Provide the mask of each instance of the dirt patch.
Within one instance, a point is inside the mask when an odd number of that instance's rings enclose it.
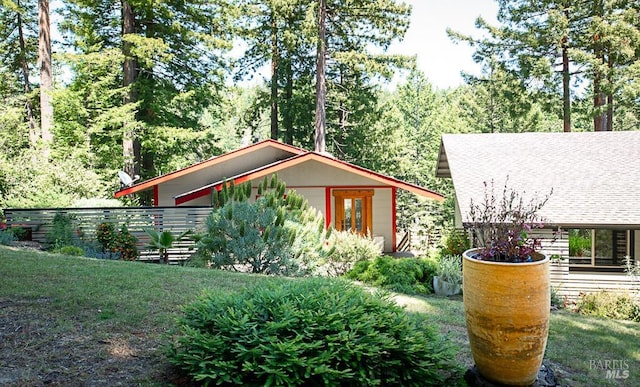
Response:
[[[0,299],[0,386],[127,386],[141,384],[175,384],[168,365],[160,349],[161,343],[161,332],[150,331],[146,332],[97,332],[83,324],[82,319],[62,319],[52,313],[49,299],[25,300]]]

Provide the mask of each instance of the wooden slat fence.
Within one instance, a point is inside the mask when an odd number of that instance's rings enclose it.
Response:
[[[150,240],[143,228],[153,228],[160,232],[167,230],[175,234],[181,233],[188,230],[198,231],[211,211],[211,207],[124,207],[102,208],[67,208],[45,209],[5,209],[4,213],[8,227],[23,227],[31,232],[31,240],[46,244],[47,236],[52,229],[54,216],[59,213],[70,217],[77,236],[81,240],[90,242],[95,241],[95,232],[98,225],[106,222],[114,224],[116,229],[120,228],[122,224],[126,224],[128,229],[138,240],[137,245],[140,255],[140,260],[158,260],[158,250],[151,250],[146,247]],[[174,263],[186,259],[196,251],[188,248],[195,246],[192,240],[175,243],[175,248],[169,250],[170,261]]]

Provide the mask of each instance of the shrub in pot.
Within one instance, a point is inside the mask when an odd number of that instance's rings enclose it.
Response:
[[[490,381],[508,385],[530,385],[534,382],[543,360],[548,333],[550,304],[549,258],[539,252],[540,240],[530,237],[530,232],[533,228],[542,227],[537,212],[547,201],[549,196],[541,200],[533,199],[526,203],[522,196],[505,185],[501,195],[495,195],[493,181],[490,186],[486,182],[483,202],[476,204],[472,200],[466,227],[471,232],[478,248],[467,250],[463,255],[463,297],[467,327],[471,349],[479,373]]]
[[[441,257],[438,263],[436,274],[433,279],[434,292],[438,295],[449,296],[459,294],[461,290],[462,280],[462,272],[461,255],[446,255]]]

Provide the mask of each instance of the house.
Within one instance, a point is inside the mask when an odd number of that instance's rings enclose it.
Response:
[[[420,196],[442,201],[443,197],[434,191],[339,160],[329,155],[305,150],[272,140],[265,140],[152,179],[121,189],[114,194],[116,198],[152,189],[154,206],[211,206],[212,190],[220,190],[225,180],[239,184],[249,181],[254,182],[254,193],[257,194],[257,186],[265,177],[275,174],[286,183],[288,189],[293,189],[307,199],[310,205],[323,213],[326,224],[340,230],[350,229],[362,233],[370,233],[386,252],[395,252],[397,247],[396,234],[396,194],[398,189],[406,190]]]
[[[640,257],[640,130],[614,132],[455,134],[443,135],[439,152],[436,175],[443,178],[451,178],[455,189],[456,224],[459,228],[467,221],[471,200],[477,203],[483,201],[484,183],[494,182],[496,192],[501,192],[505,184],[524,195],[526,201],[536,197],[541,199],[550,194],[548,202],[539,212],[546,222],[546,252],[562,260],[552,268],[552,283],[562,295],[573,299],[581,292],[609,289],[627,289],[637,294],[639,281],[623,273],[626,255],[637,264]]]

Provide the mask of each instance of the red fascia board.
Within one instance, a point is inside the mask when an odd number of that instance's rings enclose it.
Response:
[[[355,165],[313,152],[307,152],[279,162],[230,178],[229,180],[237,184],[261,178],[279,171],[299,164],[310,160],[314,160],[340,169],[366,177],[379,182],[409,191],[419,195],[431,198],[438,201],[443,201],[444,197],[436,192],[408,183],[399,180],[391,177],[385,176]],[[176,196],[175,201],[176,205],[182,204],[186,202],[209,194],[212,189],[220,189],[222,182],[218,182],[200,188],[181,195]]]
[[[302,154],[307,151],[302,149],[270,139],[268,139],[230,152],[192,165],[176,171],[150,179],[140,183],[115,192],[113,198],[118,198],[123,196],[153,188],[153,187],[163,183],[188,174],[252,152],[267,147],[271,147],[286,151],[297,155]]]

